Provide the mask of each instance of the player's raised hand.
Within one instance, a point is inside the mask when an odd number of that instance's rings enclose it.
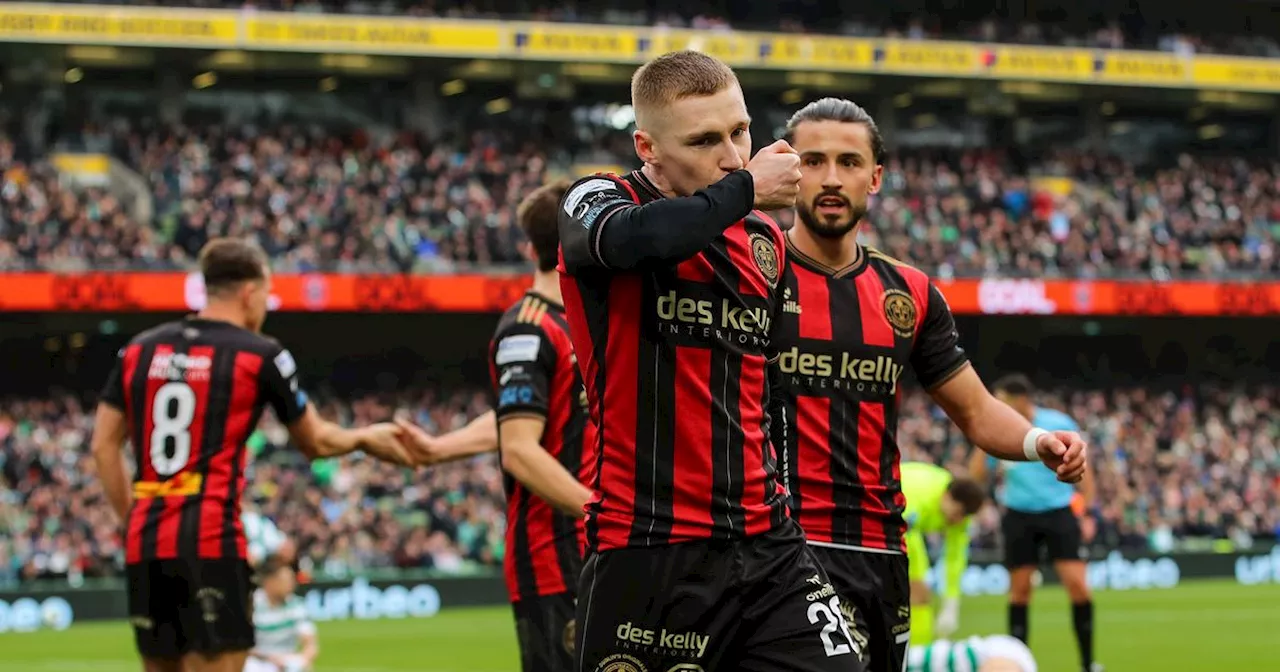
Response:
[[[794,206],[799,189],[800,173],[800,157],[786,140],[779,140],[771,145],[760,150],[747,165],[745,169],[752,174],[755,194],[754,208],[765,211],[777,210]]]
[[[402,431],[395,423],[377,423],[362,429],[360,447],[364,452],[381,460],[404,466],[409,466],[414,464],[413,456],[401,439]]]
[[[1082,480],[1086,469],[1086,461],[1087,443],[1078,433],[1069,431],[1055,431],[1040,435],[1036,444],[1037,452],[1045,466],[1056,472],[1059,481],[1076,484]]]

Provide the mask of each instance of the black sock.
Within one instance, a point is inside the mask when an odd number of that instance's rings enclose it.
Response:
[[[1073,622],[1083,669],[1087,672],[1093,664],[1093,605],[1091,601],[1072,605]]]
[[[1009,606],[1009,630],[1010,636],[1020,640],[1024,643],[1028,643],[1028,605],[1011,604]]]

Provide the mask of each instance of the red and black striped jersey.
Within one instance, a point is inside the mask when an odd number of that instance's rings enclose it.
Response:
[[[126,526],[126,561],[131,564],[146,560],[247,558],[246,540],[239,516],[245,475],[246,443],[267,403],[283,423],[292,423],[303,415],[308,402],[296,379],[296,361],[276,341],[228,323],[194,317],[164,324],[137,336],[122,350],[102,393],[101,401],[125,412],[135,457],[134,500]]]
[[[767,369],[774,312],[779,303],[778,278],[784,258],[784,239],[778,226],[764,214],[750,211],[751,188],[742,189],[746,216],[727,226],[708,246],[678,261],[642,260],[631,269],[612,268],[602,246],[602,226],[634,208],[660,204],[664,196],[639,170],[625,176],[597,175],[577,182],[566,194],[561,211],[561,282],[569,324],[597,431],[596,498],[588,508],[587,527],[588,547],[595,550],[661,546],[696,540],[738,538],[763,534],[787,524],[785,498],[769,436]]]
[[[586,400],[562,306],[530,291],[525,297],[502,316],[490,346],[490,369],[498,423],[512,417],[529,416],[546,420],[540,445],[583,483],[590,483],[592,462],[584,453],[584,435],[588,430]],[[504,479],[508,502],[504,570],[511,602],[568,592],[574,594],[581,569],[583,532],[581,521],[559,512],[507,473]]]
[[[784,305],[780,313],[776,341],[787,417],[776,419],[789,427],[783,461],[793,515],[812,542],[875,550],[905,551],[904,497],[901,490],[897,428],[901,375],[909,364],[920,383],[929,389],[947,381],[967,364],[948,304],[926,275],[871,248],[861,248],[856,262],[842,269],[830,269],[790,246],[783,282]]]

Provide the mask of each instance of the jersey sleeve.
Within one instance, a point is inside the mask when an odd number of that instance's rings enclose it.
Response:
[[[120,410],[125,410],[124,370],[127,348],[121,348],[118,352],[115,361],[104,385],[99,398],[101,402]]]
[[[279,421],[288,426],[302,417],[309,402],[308,397],[299,385],[296,363],[290,352],[275,343],[268,354],[271,361],[265,362],[260,372],[260,386],[265,399],[271,406]]]
[[[550,401],[550,386],[555,374],[557,350],[545,332],[536,324],[516,323],[505,328],[495,335],[491,358],[495,377],[492,382],[496,399],[496,417],[499,422],[508,417],[521,416],[546,417]]]
[[[570,272],[586,268],[609,268],[602,247],[602,233],[609,218],[620,210],[637,205],[632,196],[618,180],[610,176],[597,175],[580,180],[569,189],[562,200],[559,215],[559,228],[565,267]]]
[[[598,175],[578,181],[566,194],[558,214],[564,269],[569,275],[587,268],[601,268],[624,272],[679,263],[695,255],[709,245],[728,228],[750,214],[754,198],[754,182],[748,170],[737,170],[711,185],[689,196],[658,199],[642,205],[637,203],[630,188],[615,177]]]
[[[930,282],[925,317],[911,355],[911,364],[921,384],[928,390],[947,381],[964,367],[968,361],[966,354],[960,345],[953,315],[945,299],[936,286]]]

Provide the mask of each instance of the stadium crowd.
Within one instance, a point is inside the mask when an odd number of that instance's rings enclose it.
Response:
[[[1280,43],[1264,29],[1248,30],[1249,24],[1238,26],[1230,34],[1210,33],[1192,17],[1179,13],[1175,19],[1165,18],[1155,2],[1144,8],[1137,3],[1118,4],[1104,15],[1064,3],[1059,7],[1045,6],[1035,20],[1004,19],[998,2],[984,12],[980,2],[967,12],[939,6],[926,11],[918,6],[899,10],[892,5],[874,6],[828,0],[820,2],[792,0],[766,5],[710,0],[670,0],[586,2],[531,0],[182,0],[181,6],[291,12],[503,20],[521,19],[543,21],[688,28],[724,32],[736,29],[910,39],[939,39],[1111,49],[1148,49],[1183,55],[1214,53],[1267,57],[1280,57]],[[123,0],[115,4],[142,5],[169,5],[153,0]],[[95,0],[62,0],[76,3]]]
[[[187,267],[204,241],[215,235],[251,235],[269,252],[277,271],[452,271],[468,266],[518,262],[520,233],[514,225],[514,206],[564,157],[550,157],[542,147],[564,145],[533,141],[537,131],[518,123],[432,141],[409,132],[378,138],[359,131],[337,136],[306,125],[234,126],[211,124],[178,128],[122,126],[107,134],[115,153],[144,177],[154,196],[155,225],[146,227],[132,220],[118,199],[98,188],[72,192],[47,161],[26,159],[11,137],[0,137],[0,271]],[[1052,155],[1030,167],[999,150],[946,151],[902,150],[887,157],[882,193],[875,197],[863,239],[938,276],[1018,275],[1084,277],[1115,274],[1165,278],[1280,271],[1280,163],[1184,156],[1156,168],[1140,168],[1120,158],[1078,153]],[[1042,174],[1071,182],[1068,190],[1039,187]],[[581,146],[598,156],[608,142],[594,141]]]
[[[1196,387],[1160,392],[1132,388],[1112,391],[1056,390],[1049,396],[1078,420],[1092,445],[1099,482],[1098,505],[1087,516],[1096,547],[1167,550],[1185,538],[1223,539],[1242,547],[1280,537],[1280,432],[1273,418],[1280,406],[1280,387],[1244,389]],[[357,457],[311,463],[287,446],[287,434],[268,412],[249,444],[253,457],[245,505],[270,517],[297,542],[302,567],[313,575],[338,577],[378,568],[419,569],[453,573],[498,566],[503,554],[504,505],[500,470],[494,456],[413,472]],[[0,403],[0,586],[38,579],[79,580],[119,574],[122,560],[119,531],[94,475],[87,445],[94,408],[72,394],[43,399],[11,399]],[[347,424],[408,414],[423,427],[438,433],[460,426],[487,408],[484,393],[418,391],[389,396],[367,396],[344,402],[332,397],[320,404],[322,414]],[[961,470],[969,448],[964,438],[923,393],[909,390],[904,396],[899,435],[905,459],[928,460]],[[999,544],[996,509],[991,505],[979,516],[975,547],[993,549]]]

